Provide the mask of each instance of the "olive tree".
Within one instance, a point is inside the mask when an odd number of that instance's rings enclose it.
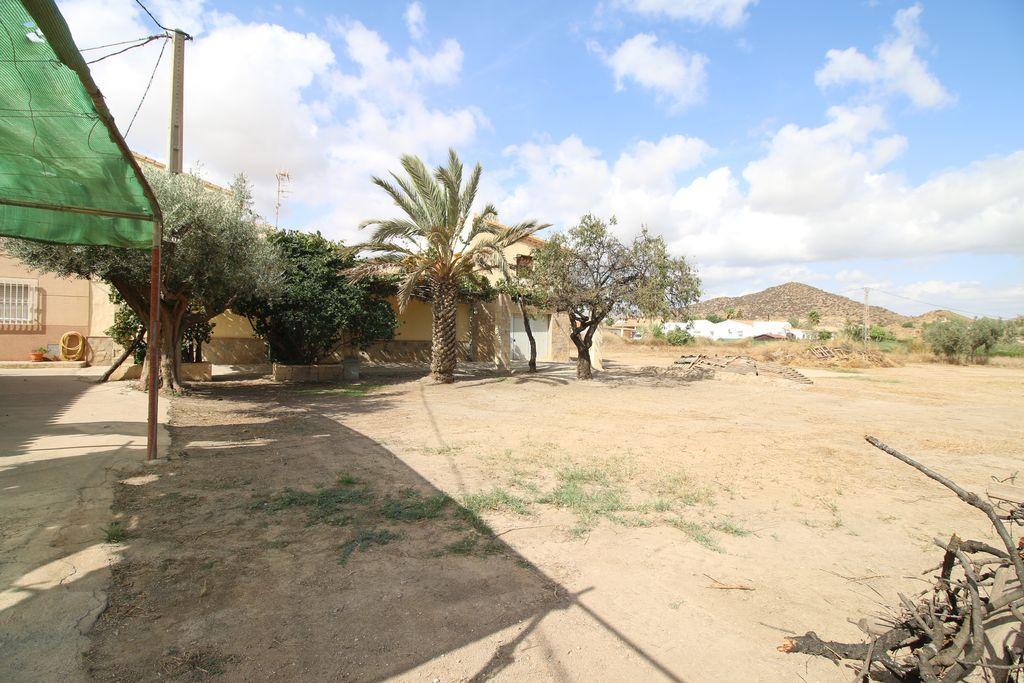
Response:
[[[161,256],[160,310],[161,388],[171,392],[181,390],[179,371],[183,333],[197,323],[205,322],[227,310],[241,296],[256,291],[274,291],[279,285],[280,261],[276,250],[265,238],[253,209],[251,194],[243,175],[237,176],[229,191],[210,187],[196,175],[146,171],[164,216]],[[143,324],[149,325],[150,251],[97,246],[70,246],[5,239],[2,248],[34,269],[66,277],[79,277],[106,281],[117,291]]]
[[[651,235],[645,228],[630,244],[625,244],[609,231],[607,222],[589,214],[582,217],[578,225],[555,236],[533,254],[532,280],[547,304],[557,311],[567,313],[570,324],[570,337],[577,351],[577,379],[592,379],[591,349],[594,335],[600,324],[612,313],[628,316],[642,315],[646,317],[682,317],[700,295],[700,282],[692,266],[684,259],[669,255],[663,238]]]

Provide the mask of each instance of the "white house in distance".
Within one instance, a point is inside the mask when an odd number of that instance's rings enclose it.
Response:
[[[734,320],[727,320],[715,323],[704,319],[682,322],[667,322],[663,324],[663,329],[666,333],[673,330],[680,329],[686,331],[694,337],[703,337],[715,340],[735,340],[749,338],[762,337],[782,339],[802,339],[811,338],[814,333],[794,328],[786,321],[757,321],[745,322]]]

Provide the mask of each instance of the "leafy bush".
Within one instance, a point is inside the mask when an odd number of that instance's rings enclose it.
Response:
[[[665,339],[665,334],[663,326],[661,324],[655,323],[650,326],[651,335],[653,339],[657,339],[660,340]]]
[[[895,340],[895,335],[886,328],[880,325],[872,325],[869,330],[869,338],[875,342],[886,342]]]
[[[934,323],[925,327],[923,335],[925,341],[936,355],[944,356],[951,361],[955,360],[966,352],[966,345],[967,325],[958,319],[950,321]]]
[[[692,342],[693,338],[691,334],[685,330],[681,329],[673,329],[664,336],[670,345],[680,346],[688,344]]]
[[[277,231],[267,239],[279,249],[285,263],[282,292],[274,297],[254,296],[239,302],[234,309],[248,318],[258,336],[266,342],[271,361],[296,364],[313,363],[336,347],[345,338],[355,346],[364,347],[375,341],[392,338],[397,321],[395,314],[386,296],[394,290],[392,286],[378,278],[351,283],[344,272],[354,265],[354,258],[339,245],[316,233]]]
[[[722,322],[726,319],[716,314],[710,314],[706,316],[706,320],[712,323],[717,323]]]
[[[800,321],[798,318],[794,317],[790,317],[788,320],[789,325],[793,328],[799,328],[800,326]]]
[[[936,355],[941,355],[952,361],[965,356],[973,361],[999,351],[1009,336],[1014,333],[1011,326],[1004,322],[989,318],[980,318],[968,323],[958,320],[936,323],[926,326],[924,333],[924,339]]]
[[[820,330],[822,331],[818,331],[818,339],[821,341],[830,341],[833,337],[833,332],[825,330]]]
[[[908,329],[913,329],[915,326],[913,322],[911,321],[906,321],[902,323],[902,327]]]
[[[851,341],[862,342],[865,340],[863,326],[859,323],[847,320],[842,332],[843,336]]]
[[[820,324],[821,318],[821,314],[815,310],[811,310],[807,315],[807,320],[810,326],[814,327]]]

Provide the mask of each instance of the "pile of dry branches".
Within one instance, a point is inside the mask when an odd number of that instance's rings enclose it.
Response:
[[[961,681],[967,678],[1005,683],[1024,681],[1024,537],[1015,542],[1009,530],[1024,523],[1024,501],[1018,500],[997,506],[870,436],[866,440],[874,446],[908,464],[953,491],[963,501],[987,514],[1005,548],[997,548],[982,542],[960,539],[955,535],[948,541],[933,541],[945,551],[941,565],[926,573],[938,570],[933,586],[913,600],[901,594],[897,614],[880,625],[862,619],[856,624],[872,638],[868,643],[846,643],[821,640],[814,632],[785,640],[779,651],[817,655],[838,661],[851,660],[858,662],[855,681],[871,680],[873,675],[885,676],[884,680],[939,682]]]

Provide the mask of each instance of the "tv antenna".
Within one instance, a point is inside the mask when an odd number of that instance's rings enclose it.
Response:
[[[279,227],[280,210],[282,205],[282,199],[288,196],[290,192],[288,188],[288,184],[291,180],[290,173],[286,170],[281,170],[275,174],[277,182],[276,200],[275,207],[275,228]]]

